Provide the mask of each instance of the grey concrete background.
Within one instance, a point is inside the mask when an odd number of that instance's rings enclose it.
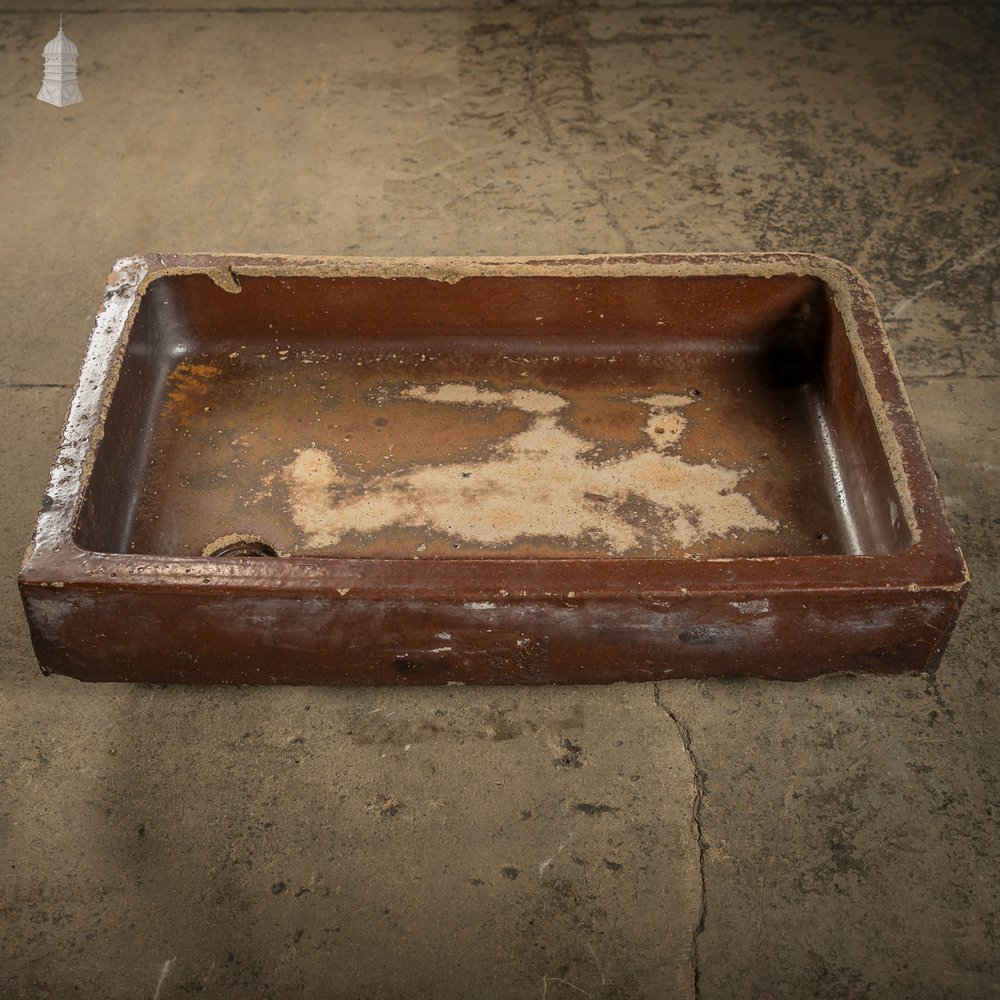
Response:
[[[0,727],[0,996],[7,997],[702,997],[982,997],[997,996],[998,773],[998,348],[996,320],[1000,15],[987,3],[673,3],[267,2],[161,0],[155,7],[100,0],[44,5],[0,3],[0,424],[3,442]],[[224,690],[82,685],[36,673],[14,584],[107,270],[119,255],[156,250],[225,250],[402,255],[793,249],[828,253],[858,267],[872,282],[974,577],[974,589],[936,677],[844,677],[790,686],[749,680],[549,690]],[[37,102],[42,49],[62,12],[79,51],[84,104],[61,110]]]

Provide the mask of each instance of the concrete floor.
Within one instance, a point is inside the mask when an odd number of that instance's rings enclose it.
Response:
[[[998,995],[998,683],[999,347],[996,332],[1000,16],[979,3],[532,3],[310,1],[289,11],[279,0],[161,0],[155,10],[119,0],[41,4],[0,3],[0,410],[2,414],[0,760],[0,997],[438,997],[985,997]],[[154,250],[234,250],[395,255],[680,250],[793,249],[824,252],[857,266],[872,282],[974,577],[974,589],[937,676],[843,677],[789,686],[751,680],[548,690],[185,689],[83,684],[38,675],[14,586],[106,273],[119,255]],[[79,51],[84,104],[61,111],[33,100],[60,10]]]

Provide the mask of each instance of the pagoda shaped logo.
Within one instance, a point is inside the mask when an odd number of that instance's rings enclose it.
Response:
[[[44,63],[44,76],[42,86],[37,96],[39,100],[61,107],[81,102],[83,98],[77,80],[77,66],[78,50],[76,45],[64,35],[61,17],[58,34],[46,44],[43,51]]]

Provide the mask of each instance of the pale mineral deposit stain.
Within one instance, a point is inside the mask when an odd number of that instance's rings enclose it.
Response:
[[[316,447],[303,448],[282,470],[291,516],[312,549],[333,547],[351,532],[368,537],[389,528],[416,528],[468,544],[497,548],[530,538],[555,539],[570,546],[584,539],[618,555],[645,546],[655,551],[678,546],[685,548],[737,531],[777,531],[780,524],[762,514],[737,486],[747,471],[685,460],[667,452],[678,445],[690,421],[683,410],[697,401],[689,397],[663,394],[633,399],[647,408],[648,417],[643,429],[651,444],[601,462],[587,458],[594,444],[567,427],[562,413],[569,401],[554,393],[528,389],[498,391],[460,383],[407,387],[395,398],[458,407],[516,408],[532,417],[526,430],[490,442],[485,452],[467,462],[431,463],[370,477],[348,475],[333,452]]]
[[[400,395],[405,398],[423,401],[464,405],[504,406],[535,415],[553,414],[568,406],[568,401],[554,393],[528,389],[517,389],[501,392],[462,383],[445,383],[431,388],[424,386],[407,387]]]

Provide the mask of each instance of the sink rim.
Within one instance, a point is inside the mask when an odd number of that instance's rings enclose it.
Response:
[[[811,253],[699,253],[567,256],[408,258],[330,257],[211,253],[145,255],[120,259],[111,272],[74,395],[32,543],[19,571],[20,586],[261,591],[471,599],[476,597],[651,598],[670,595],[683,598],[703,593],[740,595],[845,591],[964,591],[970,581],[967,567],[953,532],[872,293],[858,273],[838,260]],[[74,531],[107,411],[141,296],[152,281],[169,275],[206,274],[229,291],[237,291],[239,275],[412,276],[454,281],[466,275],[588,274],[665,276],[797,274],[819,278],[833,290],[870,408],[878,415],[880,437],[914,540],[906,550],[888,554],[633,559],[618,557],[432,559],[315,557],[272,558],[168,556],[94,552],[76,544]]]

